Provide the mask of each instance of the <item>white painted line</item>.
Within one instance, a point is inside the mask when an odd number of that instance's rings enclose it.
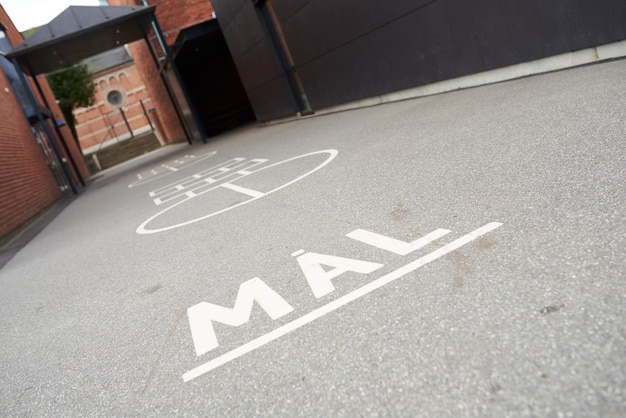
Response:
[[[450,230],[444,229],[438,229],[414,241],[409,243],[385,236],[361,229],[358,229],[346,235],[347,237],[384,250],[400,255],[406,255],[416,250],[421,248],[435,240],[442,237],[451,232]]]
[[[218,171],[225,172],[227,172],[231,170],[231,168],[225,167],[221,167],[223,168],[219,168]]]
[[[159,167],[158,171],[154,169],[150,170],[151,176],[146,175],[145,177],[143,176],[136,181],[129,185],[128,184],[128,188],[137,187],[148,183],[160,178],[173,174],[173,171],[169,170],[163,170]],[[174,163],[177,161],[180,166],[175,171],[186,169],[199,163],[213,156],[218,152],[213,151],[206,154],[202,155],[197,159],[194,155],[185,155],[184,159],[185,158],[191,158],[192,160],[187,161],[181,160],[175,160]],[[168,165],[166,164],[162,164],[162,168]]]
[[[291,256],[292,256],[296,257],[305,253],[306,252],[302,249],[301,249],[299,250],[298,250],[291,254]]]
[[[305,325],[314,321],[363,296],[420,268],[429,263],[438,259],[503,225],[497,222],[492,222],[465,235],[424,256],[365,285],[299,318],[268,333],[199,366],[183,374],[183,381],[187,382],[257,349]]]
[[[259,198],[264,196],[264,193],[254,190],[239,186],[229,183],[225,183],[220,186],[222,187],[254,198]]]
[[[187,196],[187,197],[192,198],[198,195],[192,191],[189,191],[183,194]]]
[[[259,165],[268,161],[268,159],[262,159],[256,158],[258,159],[252,159],[247,163],[252,163],[252,164],[250,168],[253,168]],[[251,171],[247,169],[241,169],[235,173],[244,176],[246,176],[254,173],[256,171]]]
[[[188,201],[188,199],[181,200],[153,215],[136,228],[136,233],[141,234],[149,234],[158,233],[177,228],[207,219],[235,209],[239,207],[254,202],[260,198],[251,198],[244,201],[196,218],[165,227],[156,229],[146,229],[148,224],[158,217]],[[334,149],[327,149],[297,156],[254,170],[252,173],[254,175],[297,160],[321,154],[328,154],[328,157],[320,164],[311,170],[306,172],[287,182],[268,191],[260,196],[263,197],[283,189],[305,178],[329,164],[338,154],[338,151]],[[172,184],[163,187],[150,193],[150,197],[162,192],[162,190],[166,190],[172,186]],[[199,191],[196,195],[200,195],[215,190],[219,185],[212,188]],[[236,158],[233,160],[245,160],[242,158]],[[231,161],[219,165],[229,164]],[[238,179],[230,179],[233,181]]]
[[[160,201],[154,203],[157,205],[177,199],[182,196],[193,197],[200,195],[207,191],[206,187],[208,182],[209,185],[225,180],[228,177],[234,177],[231,181],[244,177],[233,170],[239,167],[252,164],[257,165],[266,160],[251,160],[246,162],[245,159],[234,159],[224,164],[228,165],[226,172],[219,172],[219,170],[212,168],[188,177],[177,183],[172,183],[149,193],[151,197],[160,195]],[[185,190],[194,192],[193,196],[179,193]],[[258,198],[265,196],[262,194],[257,197],[256,193],[252,197]],[[204,177],[207,175],[214,175],[219,178],[208,177]],[[208,190],[212,190],[221,186],[216,186]]]
[[[206,169],[184,179],[168,184],[150,192],[149,195],[152,196],[159,194],[165,193],[169,194],[174,186],[178,184],[186,184],[190,181],[196,179],[205,177],[211,173],[218,172],[218,168],[223,166],[241,162],[245,158],[234,158],[227,161],[216,165],[210,168]],[[187,166],[198,163],[200,161],[194,161]],[[203,160],[209,157],[204,156]],[[169,175],[173,173],[165,173]]]

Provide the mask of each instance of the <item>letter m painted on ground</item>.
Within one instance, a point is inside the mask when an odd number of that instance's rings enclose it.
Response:
[[[254,301],[273,319],[279,318],[293,311],[293,307],[259,278],[254,278],[241,284],[233,309],[205,302],[200,303],[188,308],[188,317],[196,353],[199,356],[204,354],[219,346],[213,325],[214,321],[233,326],[240,326],[249,321]]]

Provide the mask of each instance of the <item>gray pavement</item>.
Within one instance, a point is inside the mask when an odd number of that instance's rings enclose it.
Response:
[[[269,126],[248,126],[217,137],[207,145],[173,145],[107,171],[0,270],[0,416],[357,416],[626,417],[626,61],[616,61],[462,91]]]

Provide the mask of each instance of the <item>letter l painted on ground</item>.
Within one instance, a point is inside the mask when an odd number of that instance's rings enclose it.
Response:
[[[410,242],[402,241],[362,229],[357,229],[346,235],[347,237],[378,248],[400,255],[406,255],[421,248],[437,239],[442,237],[451,232],[450,230],[444,229],[438,229],[414,241]]]

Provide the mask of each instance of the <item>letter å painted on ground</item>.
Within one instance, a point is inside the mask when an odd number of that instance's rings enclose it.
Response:
[[[378,263],[309,252],[296,257],[298,262],[315,297],[320,298],[334,291],[335,288],[331,281],[334,278],[349,271],[365,274],[370,273],[385,265]],[[328,272],[321,266],[335,267]]]

